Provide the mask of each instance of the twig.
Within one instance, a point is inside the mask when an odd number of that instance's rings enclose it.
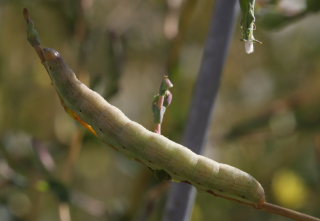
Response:
[[[320,221],[320,219],[309,215],[292,210],[276,205],[266,202],[262,205],[262,210],[266,211],[267,212],[276,214],[290,218],[294,220],[301,221]]]
[[[153,114],[154,118],[154,121],[156,125],[154,131],[159,134],[161,134],[161,126],[166,109],[171,103],[172,99],[172,95],[169,89],[173,87],[172,83],[169,79],[167,75],[165,75],[160,86],[159,92],[154,98],[152,105]]]
[[[169,89],[173,87],[172,83],[169,79],[167,75],[165,75],[162,81],[160,86],[159,93],[155,96],[152,104],[152,108],[154,117],[154,121],[156,124],[154,132],[160,134],[161,134],[161,126],[166,108],[171,104],[172,100],[172,95]],[[146,205],[141,217],[138,219],[141,221],[146,221],[153,211],[155,206],[156,202],[163,193],[166,192],[169,187],[169,183],[168,180],[163,180],[163,181],[151,189],[147,194]],[[164,171],[153,171],[156,176],[162,174],[160,173]]]
[[[255,22],[254,8],[255,6],[255,0],[240,0],[240,7],[242,12],[241,21],[242,35],[242,39],[245,43],[245,50],[247,54],[250,54],[254,52],[254,43],[261,43],[259,44],[263,43],[255,39],[253,33],[256,27]]]

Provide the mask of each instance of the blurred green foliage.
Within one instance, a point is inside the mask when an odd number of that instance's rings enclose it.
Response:
[[[158,181],[148,169],[116,152],[96,139],[67,116],[50,84],[50,80],[33,50],[27,43],[22,8],[28,7],[39,31],[43,45],[59,50],[78,74],[80,78],[122,110],[132,119],[150,129],[154,127],[150,108],[153,96],[158,90],[162,75],[168,72],[174,81],[173,102],[166,112],[163,127],[163,135],[179,142],[182,134],[208,28],[214,1],[167,1],[113,0],[105,1],[79,0],[38,0],[32,1],[16,0],[12,1],[0,1],[0,178],[0,220],[68,220],[68,212],[75,221],[88,220],[139,220],[148,205],[147,200]],[[298,7],[294,8],[296,0],[287,5],[285,0],[277,1],[257,1],[257,38],[262,40],[264,44],[257,47],[254,55],[245,55],[239,24],[233,41],[220,90],[206,151],[206,155],[221,162],[227,163],[249,172],[263,184],[269,201],[293,208],[320,217],[320,111],[320,45],[319,0],[299,1]],[[268,214],[199,192],[192,221],[223,220],[288,220],[284,218]],[[150,215],[150,220],[160,220],[166,194],[159,194],[154,210]],[[282,190],[291,190],[289,194]]]

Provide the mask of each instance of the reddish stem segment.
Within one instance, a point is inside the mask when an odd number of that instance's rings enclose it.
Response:
[[[161,126],[166,109],[170,104],[172,100],[172,93],[168,90],[174,86],[166,74],[162,80],[159,91],[159,93],[155,96],[153,101],[152,108],[154,116],[154,120],[156,125],[154,131],[156,133],[161,134]]]
[[[262,208],[261,209],[270,213],[272,213],[276,214],[290,218],[294,220],[303,221],[320,221],[320,219],[306,214],[302,213],[286,208],[276,205],[266,202],[262,204]]]
[[[158,105],[159,109],[161,110],[163,107],[164,100],[164,96],[160,96],[159,98]],[[161,123],[157,123],[156,126],[155,130],[153,131],[156,133],[161,134]]]

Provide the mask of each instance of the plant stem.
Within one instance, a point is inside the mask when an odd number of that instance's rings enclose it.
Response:
[[[294,220],[301,221],[320,221],[320,219],[309,215],[292,210],[276,205],[266,202],[263,205],[262,210],[266,211],[267,212],[276,214],[290,218]]]
[[[159,98],[158,102],[157,104],[159,109],[161,110],[163,106],[164,100],[164,95],[160,95]],[[154,131],[156,133],[161,134],[161,122],[159,123],[157,123]]]
[[[189,147],[196,153],[201,153],[204,145],[208,126],[211,120],[211,115],[218,90],[223,68],[226,58],[231,38],[234,28],[234,24],[240,7],[237,4],[238,0],[217,0],[215,7],[214,14],[212,18],[212,22],[205,47],[195,92],[183,141],[184,145]],[[171,188],[164,214],[163,221],[186,221],[190,219],[195,197],[195,188],[185,183],[174,183]]]
[[[162,80],[160,87],[159,92],[154,98],[152,105],[152,109],[154,118],[155,125],[156,124],[154,132],[156,133],[161,134],[161,126],[166,109],[171,103],[172,99],[172,93],[168,90],[174,86],[166,74]]]

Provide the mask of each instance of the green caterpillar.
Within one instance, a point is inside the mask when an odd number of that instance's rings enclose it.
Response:
[[[250,175],[238,169],[228,165],[219,163],[203,156],[195,154],[187,148],[170,140],[163,136],[149,131],[139,124],[129,119],[117,108],[108,103],[103,97],[90,89],[76,78],[76,76],[72,70],[66,63],[60,54],[53,49],[45,48],[41,50],[44,58],[44,64],[59,95],[66,108],[71,110],[85,122],[92,127],[98,137],[111,146],[142,163],[154,170],[164,170],[172,179],[189,183],[200,189],[208,192],[214,195],[234,200],[260,208],[265,201],[265,195],[262,187],[257,180]]]
[[[110,104],[97,93],[91,90],[76,78],[76,76],[72,70],[66,63],[60,54],[53,49],[45,48],[41,47],[38,34],[26,8],[23,12],[27,25],[27,29],[28,41],[37,53],[48,73],[66,111],[84,126],[110,146],[126,154],[130,157],[146,165],[164,178],[167,178],[188,183],[211,194],[231,200],[250,205],[256,208],[293,219],[305,221],[320,221],[318,218],[279,206],[266,202],[264,191],[259,182],[250,175],[238,169],[228,165],[219,163],[210,159],[194,153],[187,148],[170,140],[163,136],[148,130],[139,124],[130,120],[118,109]],[[159,123],[158,117],[156,122]]]

